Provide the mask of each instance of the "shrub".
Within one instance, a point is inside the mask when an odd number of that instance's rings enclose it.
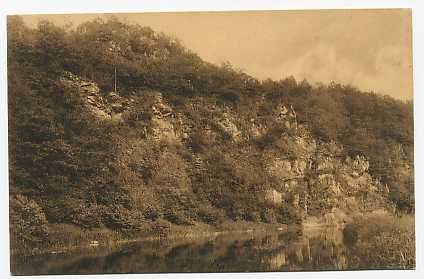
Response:
[[[45,239],[48,235],[47,220],[41,207],[33,200],[19,194],[11,196],[10,201],[10,228],[12,245],[27,242],[37,242]]]
[[[143,217],[139,212],[129,210],[118,204],[111,207],[103,207],[103,221],[106,227],[114,230],[118,230],[124,232],[138,231],[141,227],[141,223],[143,222]]]
[[[289,205],[284,204],[276,210],[277,216],[277,221],[278,223],[287,224],[299,224],[302,222],[302,218],[299,212],[294,207]]]
[[[175,224],[180,225],[193,225],[194,223],[194,221],[192,219],[185,211],[181,210],[166,210],[164,214],[164,218],[169,221]]]
[[[198,210],[198,215],[201,221],[208,224],[213,225],[217,225],[223,222],[224,216],[222,212],[212,207],[203,207]]]
[[[283,128],[276,126],[275,127],[269,128],[265,135],[262,136],[254,140],[254,141],[256,145],[259,149],[263,149],[267,147],[272,146],[281,136],[284,130]]]
[[[89,229],[92,228],[97,228],[102,226],[102,223],[100,211],[98,207],[94,204],[87,206],[85,206],[84,202],[80,202],[79,204],[76,208],[72,217],[72,223],[73,223],[83,228]]]
[[[369,268],[400,268],[409,269],[415,267],[415,245],[414,222],[413,216],[396,217],[388,214],[371,214],[355,218],[352,222],[347,224],[343,231],[344,242],[354,248],[355,253],[360,255],[357,264]]]
[[[263,208],[261,212],[261,218],[263,222],[268,223],[276,223],[277,221],[277,217],[275,213],[274,209],[270,208]]]
[[[212,145],[213,143],[210,138],[209,138],[201,131],[195,131],[191,134],[189,142],[189,147],[191,147],[194,152],[200,152],[207,148],[207,147]]]
[[[159,213],[159,209],[153,207],[153,206],[149,206],[143,210],[143,216],[147,219],[154,221],[155,221],[161,217],[161,214]]]
[[[261,220],[261,216],[259,212],[255,210],[248,210],[245,215],[245,220],[247,221],[256,222],[260,222]]]
[[[228,90],[224,92],[223,92],[217,96],[225,102],[233,103],[237,103],[240,99],[239,93],[236,92],[232,90]]]
[[[153,222],[150,228],[150,231],[154,236],[165,237],[170,233],[171,227],[169,222],[165,220],[160,219],[154,222]]]

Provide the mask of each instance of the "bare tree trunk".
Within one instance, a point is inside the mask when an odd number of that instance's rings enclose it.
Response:
[[[114,72],[114,91],[116,94],[117,90],[117,72],[116,67],[115,65]]]

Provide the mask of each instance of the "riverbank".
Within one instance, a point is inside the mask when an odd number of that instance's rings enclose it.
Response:
[[[375,214],[367,214],[359,216],[355,216],[351,222],[347,223],[343,231],[343,236],[344,242],[355,250],[364,265],[370,268],[376,269],[380,268],[405,269],[415,269],[415,219],[413,215],[409,214],[396,216],[382,212]]]
[[[411,269],[415,267],[415,240],[414,215],[397,216],[384,212],[372,212],[374,213],[345,216],[335,214],[336,218],[307,218],[302,225],[290,225],[259,223],[240,221],[233,222],[229,221],[214,226],[203,223],[196,223],[190,226],[177,225],[161,220],[149,223],[137,232],[129,233],[113,231],[108,229],[100,228],[87,230],[71,225],[49,225],[49,234],[45,241],[24,245],[12,247],[11,255],[17,257],[28,257],[52,254],[68,254],[76,252],[107,253],[138,242],[155,241],[174,243],[197,242],[202,241],[206,242],[229,236],[237,238],[256,237],[268,234],[276,234],[294,231],[298,232],[302,230],[303,234],[312,235],[315,231],[318,238],[324,230],[337,230],[340,237],[339,242],[347,246],[351,253],[358,255],[358,262],[351,267],[359,269],[364,266],[374,269],[382,268]]]
[[[28,256],[44,254],[57,254],[70,252],[76,250],[92,249],[100,247],[110,247],[112,250],[118,246],[133,242],[152,240],[166,240],[189,239],[210,238],[225,234],[249,233],[256,234],[263,232],[298,230],[302,227],[298,225],[293,225],[258,223],[243,221],[238,221],[234,222],[228,221],[216,226],[212,226],[204,223],[197,223],[190,226],[176,225],[162,220],[148,224],[140,230],[136,232],[119,232],[104,228],[85,229],[69,224],[49,224],[48,229],[48,237],[41,241],[30,243],[22,243],[11,245],[11,256]]]
[[[332,237],[329,231],[325,230],[320,234],[304,234],[295,227],[289,226],[286,231],[257,230],[252,232],[227,232],[213,236],[201,236],[194,238],[181,238],[147,240],[122,244],[114,247],[102,247],[77,251],[73,250],[62,254],[45,254],[26,257],[18,256],[13,257],[11,268],[13,275],[61,275],[133,273],[194,272],[204,272],[291,271],[310,270],[312,263],[319,261],[319,269],[330,270],[346,269],[347,265],[341,265],[342,260],[346,255],[344,247],[337,238]],[[323,246],[324,241],[327,245]]]

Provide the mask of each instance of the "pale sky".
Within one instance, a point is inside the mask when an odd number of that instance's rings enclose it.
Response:
[[[276,80],[292,75],[300,81],[305,78],[312,84],[319,82],[326,84],[333,81],[354,86],[362,90],[371,90],[403,100],[413,99],[411,10],[406,9],[384,10],[331,10],[287,11],[229,12],[153,13],[113,14],[118,18],[127,22],[150,26],[155,30],[179,38],[185,46],[195,52],[206,61],[218,64],[227,60],[236,67],[259,79],[271,78]],[[40,19],[47,19],[59,25],[71,23],[75,26],[87,20],[109,16],[102,14],[68,14],[66,15],[27,15],[22,18],[29,26],[35,26]]]

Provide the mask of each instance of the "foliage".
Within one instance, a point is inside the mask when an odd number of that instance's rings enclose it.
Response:
[[[11,225],[10,229],[11,235],[11,242],[12,246],[17,246],[22,245],[28,242],[35,242],[40,241],[46,238],[48,234],[47,221],[42,208],[33,200],[32,200],[20,194],[11,196],[10,201],[10,221]]]
[[[415,267],[415,241],[414,218],[408,215],[397,217],[380,213],[355,218],[352,222],[347,224],[344,230],[344,238],[361,256],[359,257],[364,266],[371,268],[397,268],[401,267],[405,269],[410,269]]]
[[[218,66],[204,61],[175,39],[142,26],[123,23],[113,18],[107,20],[97,19],[68,30],[42,20],[35,29],[27,28],[19,17],[11,16],[8,20],[8,91],[9,113],[10,187],[12,195],[29,198],[36,203],[48,222],[54,224],[72,224],[86,229],[107,227],[113,230],[139,231],[147,220],[189,225],[201,222],[216,225],[226,219],[274,223],[300,223],[300,210],[286,201],[280,206],[268,207],[261,196],[266,189],[281,189],[281,184],[265,172],[266,153],[290,159],[301,157],[307,153],[298,142],[301,128],[318,141],[342,145],[345,149],[332,152],[339,157],[362,155],[369,159],[371,174],[389,187],[389,196],[396,204],[399,211],[414,211],[412,102],[406,103],[372,93],[362,92],[350,87],[336,84],[313,87],[306,81],[298,82],[293,78],[260,81],[226,63]],[[101,95],[106,96],[113,87],[115,68],[117,72],[118,95],[133,101],[119,122],[94,120],[77,88],[66,87],[60,82],[63,72],[69,72],[99,85]],[[179,139],[155,141],[152,136],[158,118],[152,107],[161,100],[172,107],[172,116],[166,119],[175,129]],[[298,130],[287,128],[275,115],[276,106],[283,104],[294,106],[297,113]],[[240,139],[236,139],[218,123],[225,115],[240,132]],[[252,125],[260,125],[264,132],[255,137],[251,136]],[[327,203],[319,207],[327,211],[332,207]]]

